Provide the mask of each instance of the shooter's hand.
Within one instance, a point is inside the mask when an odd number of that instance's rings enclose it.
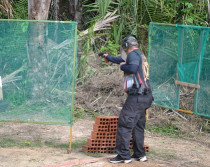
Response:
[[[120,65],[120,67],[125,64],[127,63],[125,62],[121,62]]]
[[[109,62],[106,57],[108,54],[108,52],[102,52],[98,53],[98,56],[103,57],[106,63],[108,63]]]
[[[97,54],[99,55],[97,56],[104,57],[105,52],[101,52]]]

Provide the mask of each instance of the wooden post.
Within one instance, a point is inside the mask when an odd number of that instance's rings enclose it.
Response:
[[[70,131],[69,144],[69,153],[71,153],[72,145],[72,124],[70,127]]]
[[[149,115],[149,110],[147,108],[146,113],[146,121],[148,121]]]
[[[0,100],[3,100],[3,95],[2,84],[2,80],[0,75]]]

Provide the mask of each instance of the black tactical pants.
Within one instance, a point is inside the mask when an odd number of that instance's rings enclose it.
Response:
[[[145,156],[144,141],[144,131],[146,119],[145,117],[145,113],[146,109],[150,107],[152,103],[153,99],[153,97],[151,93],[150,94],[144,95],[128,95],[128,96],[124,105],[120,113],[117,130],[116,145],[116,151],[122,158],[126,159],[130,159],[130,155],[129,146],[131,134],[132,134],[133,138],[133,146],[134,154],[140,157]]]

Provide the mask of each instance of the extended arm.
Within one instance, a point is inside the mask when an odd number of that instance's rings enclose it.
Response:
[[[122,66],[120,67],[122,71],[123,71],[127,73],[135,74],[136,73],[138,69],[138,65],[134,64],[122,64],[124,65],[120,65]]]
[[[126,62],[120,57],[116,57],[108,55],[106,57],[107,60],[117,64],[120,64],[122,62]]]

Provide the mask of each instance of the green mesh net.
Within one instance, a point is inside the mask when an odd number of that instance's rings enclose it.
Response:
[[[182,25],[173,25],[157,23],[151,23],[149,31],[149,54],[150,74],[150,78],[151,84],[153,88],[153,92],[155,99],[154,103],[158,105],[173,109],[179,109],[180,95],[180,85],[176,84],[176,81],[198,86],[200,85],[200,89],[195,88],[194,103],[194,113],[208,117],[210,117],[210,49],[210,35],[209,37],[210,28],[205,27]]]
[[[72,125],[72,113],[74,109],[76,71],[77,39],[77,23],[71,22],[35,21],[0,20],[0,82],[2,85],[0,83],[0,120],[3,121],[13,120],[31,122]]]

